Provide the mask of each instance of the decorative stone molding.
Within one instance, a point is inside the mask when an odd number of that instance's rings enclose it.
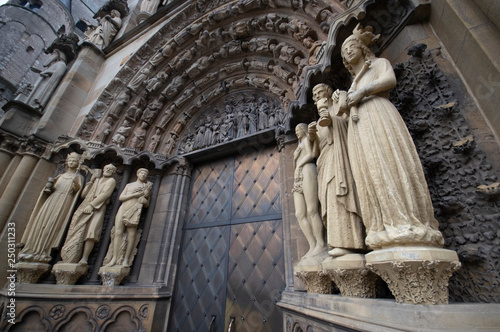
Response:
[[[460,268],[461,264],[455,251],[438,248],[424,247],[394,247],[392,248],[374,251],[366,255],[366,267],[381,277],[387,284],[398,303],[421,304],[431,305],[448,303],[448,281],[454,272]]]
[[[5,152],[12,153],[16,152],[19,148],[21,144],[21,142],[19,138],[18,137],[6,132],[2,131],[0,133],[0,150]]]
[[[15,264],[15,269],[17,272],[17,282],[22,283],[37,283],[42,277],[44,275],[50,270],[51,266],[49,264],[41,263],[37,263],[19,262]]]
[[[79,47],[78,45],[79,41],[79,37],[74,32],[69,34],[64,34],[59,36],[47,49],[44,53],[50,54],[56,49],[61,50],[66,55],[66,59],[67,63],[71,62],[76,58],[79,51]]]

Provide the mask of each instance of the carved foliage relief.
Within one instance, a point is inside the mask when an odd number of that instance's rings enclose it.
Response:
[[[445,76],[438,67],[431,52],[426,51],[426,45],[420,44],[410,49],[409,53],[412,57],[407,63],[397,64],[395,68],[398,84],[391,94],[391,99],[398,109],[406,122],[421,158],[440,229],[445,238],[445,247],[457,251],[463,267],[456,272],[450,280],[450,300],[460,302],[500,302],[500,291],[498,287],[500,280],[500,207],[498,199],[498,171],[493,170],[485,153],[477,146],[454,94]]]

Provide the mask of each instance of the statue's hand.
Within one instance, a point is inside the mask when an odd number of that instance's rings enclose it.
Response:
[[[140,197],[138,201],[139,203],[143,204],[147,204],[148,202],[148,200],[143,197]]]
[[[88,214],[92,213],[93,211],[93,207],[94,206],[90,205],[88,206],[83,209],[83,213]]]
[[[357,122],[359,121],[359,117],[358,114],[353,114],[351,117],[351,119],[354,121],[352,122]]]
[[[333,103],[338,103],[340,95],[340,91],[338,88],[332,95],[332,100],[335,102]]]
[[[362,90],[357,90],[359,91],[351,92],[349,93],[347,97],[347,103],[348,107],[355,106],[364,98],[364,91]]]
[[[309,133],[316,133],[317,129],[316,127],[317,125],[315,121],[312,122],[308,124],[308,129]]]

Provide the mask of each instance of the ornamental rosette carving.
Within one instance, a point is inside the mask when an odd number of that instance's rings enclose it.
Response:
[[[65,306],[60,304],[58,305],[56,305],[50,310],[49,315],[53,320],[57,320],[63,317],[66,310]]]
[[[109,305],[102,305],[98,307],[96,311],[96,317],[101,320],[106,318],[110,315],[111,309]]]

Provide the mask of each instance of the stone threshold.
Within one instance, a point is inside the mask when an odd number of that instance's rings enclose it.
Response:
[[[35,299],[39,300],[43,299],[52,300],[56,299],[61,300],[66,300],[85,299],[86,301],[111,299],[118,300],[126,300],[128,299],[133,301],[146,300],[167,299],[171,298],[172,294],[161,287],[145,286],[129,286],[109,287],[98,285],[66,285],[32,284],[26,284],[16,283],[15,298],[21,300]],[[0,296],[5,298],[8,297],[8,290],[5,288],[0,291]]]
[[[373,332],[384,331],[498,331],[500,324],[500,304],[493,303],[489,304],[479,303],[455,303],[443,305],[425,305],[399,304],[390,299],[372,299],[348,297],[343,297],[339,295],[309,294],[302,292],[285,291],[278,305],[283,308],[285,313],[299,321],[308,321],[313,326],[319,326],[328,330],[333,326],[346,328],[361,331],[368,331]]]

